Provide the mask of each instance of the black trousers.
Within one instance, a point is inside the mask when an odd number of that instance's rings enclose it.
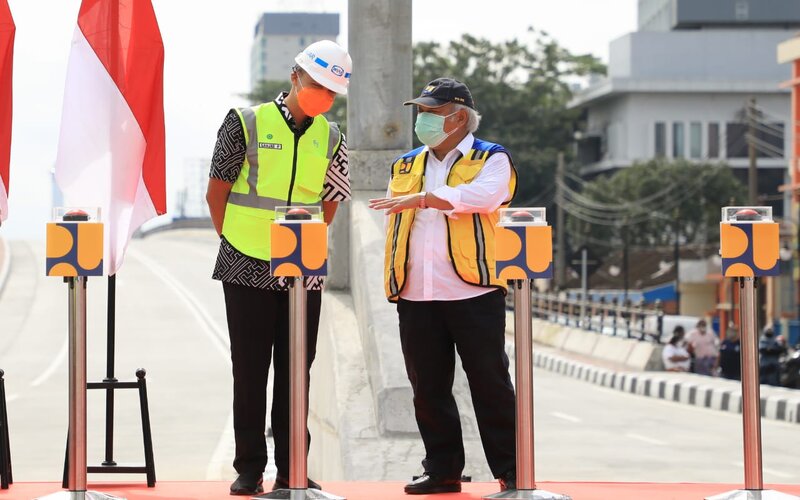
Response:
[[[449,478],[459,478],[463,470],[465,461],[459,413],[452,391],[455,365],[455,350],[459,355],[468,380],[484,452],[491,471],[497,477],[515,469],[515,396],[508,369],[509,361],[504,349],[505,337],[505,307],[503,292],[498,290],[474,298],[454,301],[410,301],[399,299],[398,308],[401,342],[408,377],[413,388],[415,415],[426,452],[423,466],[428,473]]]
[[[288,479],[289,471],[289,292],[266,290],[223,282],[231,350],[233,378],[233,408],[236,451],[233,465],[238,473],[263,473],[267,463],[267,451],[265,433],[267,383],[270,364],[273,358],[275,376],[272,399],[271,422],[275,447],[275,463],[279,475]],[[307,291],[307,371],[315,358],[321,300],[321,291]],[[308,441],[310,447],[310,433]]]

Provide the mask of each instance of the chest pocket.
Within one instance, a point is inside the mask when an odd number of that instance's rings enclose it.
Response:
[[[325,180],[328,167],[330,162],[323,147],[311,147],[309,142],[302,143],[297,162],[297,174],[294,187],[294,194],[301,196],[296,201],[308,203],[316,202],[320,197],[324,188]]]
[[[459,161],[453,166],[449,175],[448,185],[453,186],[471,183],[483,168],[484,162],[475,160]]]
[[[417,172],[411,172],[403,174],[397,174],[393,176],[390,182],[389,187],[393,195],[397,195],[408,194],[413,192],[417,192],[420,190],[420,186],[422,174]]]

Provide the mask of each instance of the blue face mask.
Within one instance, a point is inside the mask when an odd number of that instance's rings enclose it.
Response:
[[[442,143],[447,137],[455,131],[455,129],[448,133],[443,131],[445,119],[457,113],[457,111],[446,116],[443,116],[427,112],[420,112],[417,117],[415,125],[415,132],[420,141],[424,144],[430,147],[435,147]]]

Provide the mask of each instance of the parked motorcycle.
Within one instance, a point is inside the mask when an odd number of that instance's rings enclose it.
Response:
[[[792,353],[785,356],[782,361],[781,366],[781,385],[789,388],[800,389],[800,344],[798,344]]]

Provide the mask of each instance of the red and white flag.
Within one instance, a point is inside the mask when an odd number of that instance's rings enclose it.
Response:
[[[0,0],[0,223],[8,217],[8,208],[7,203],[9,186],[11,133],[12,123],[12,80],[13,52],[15,33],[15,25],[8,5],[7,0]]]
[[[164,48],[151,0],[82,0],[68,66],[55,176],[67,206],[101,207],[101,216],[105,226],[105,269],[108,274],[115,274],[122,264],[129,239],[142,223],[166,212],[164,112],[163,107],[163,76]]]

